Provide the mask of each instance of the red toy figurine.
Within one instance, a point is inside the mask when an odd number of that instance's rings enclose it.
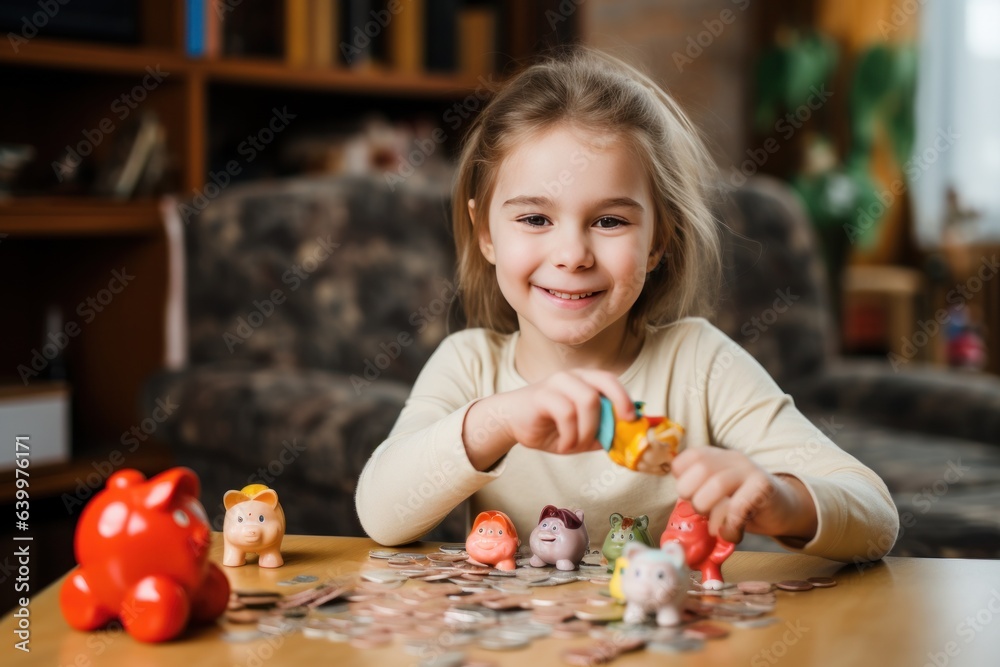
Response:
[[[100,628],[117,617],[133,638],[149,642],[167,641],[180,634],[190,621],[210,622],[225,611],[230,591],[229,582],[218,566],[208,560],[210,531],[205,512],[199,501],[200,483],[195,473],[188,468],[176,467],[147,480],[141,472],[131,469],[121,470],[110,477],[105,490],[98,493],[83,510],[75,534],[75,555],[79,566],[69,574],[60,592],[60,607],[68,623],[75,629],[88,631]]]
[[[677,542],[684,548],[687,564],[693,570],[699,570],[702,574],[702,587],[706,589],[719,590],[724,585],[721,570],[722,563],[734,552],[735,544],[709,533],[709,519],[696,513],[690,501],[679,499],[669,518],[667,526],[660,539],[660,547],[670,542]]]

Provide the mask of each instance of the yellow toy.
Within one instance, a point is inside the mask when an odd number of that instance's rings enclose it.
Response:
[[[612,598],[619,602],[624,603],[625,599],[621,586],[622,574],[628,564],[628,560],[623,556],[618,557],[615,561],[615,567],[609,585],[609,591]]]
[[[598,440],[615,463],[636,471],[664,475],[670,472],[672,461],[681,449],[684,430],[680,425],[665,417],[648,417],[643,414],[643,402],[634,402],[637,418],[631,421],[616,419],[612,405],[609,399],[601,397],[601,417],[598,429]]]

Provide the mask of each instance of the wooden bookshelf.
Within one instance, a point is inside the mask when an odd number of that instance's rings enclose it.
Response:
[[[44,345],[47,314],[56,309],[81,329],[62,351],[71,392],[71,461],[31,468],[32,526],[47,560],[36,562],[32,586],[43,586],[72,565],[72,529],[80,510],[62,501],[108,461],[118,461],[123,434],[144,420],[139,398],[151,374],[163,368],[169,347],[167,304],[172,295],[180,245],[161,219],[160,193],[186,198],[204,189],[220,148],[235,151],[240,134],[264,125],[272,107],[286,104],[303,118],[351,121],[374,111],[394,122],[420,118],[441,119],[444,111],[481,87],[480,76],[509,74],[517,63],[546,45],[552,32],[545,12],[559,10],[559,0],[460,0],[477,14],[463,24],[467,31],[455,71],[429,71],[418,60],[428,37],[411,31],[431,28],[416,17],[400,17],[387,31],[410,30],[408,39],[398,39],[383,61],[350,68],[313,47],[294,64],[281,52],[270,57],[226,55],[215,39],[212,53],[199,57],[187,56],[185,2],[141,1],[138,44],[127,45],[54,39],[44,28],[16,50],[6,38],[0,46],[0,81],[6,101],[0,105],[0,143],[32,145],[37,156],[18,179],[13,196],[0,196],[0,318],[5,324],[0,354],[0,386],[30,394],[17,369],[31,363],[32,353]],[[107,160],[125,121],[111,104],[134,89],[156,68],[169,75],[142,94],[140,111],[153,111],[163,127],[169,165],[161,189],[124,202],[93,194],[100,162]],[[87,149],[88,180],[57,184],[52,165],[69,146],[74,148],[104,122],[115,127]],[[172,465],[170,450],[153,435],[125,457],[121,467],[135,467],[150,475]],[[103,294],[114,272],[125,270],[136,278],[90,321],[85,317],[87,300]],[[0,506],[9,507],[14,498],[13,474],[0,470]],[[283,7],[281,0],[244,0],[233,7],[241,9]],[[494,41],[480,37],[491,29],[482,9],[495,8]],[[335,5],[348,0],[305,0],[306,6]],[[405,0],[402,6],[422,8],[431,0]],[[288,133],[275,138],[274,153]],[[318,39],[336,39],[332,29]],[[13,604],[0,595],[0,608]],[[452,131],[450,140],[457,142],[462,133]]]
[[[397,41],[385,60],[351,68],[329,53],[324,61],[313,46],[305,63],[277,54],[272,57],[232,56],[220,51],[194,58],[187,54],[185,3],[140,0],[142,9],[136,46],[55,39],[41,27],[38,35],[15,49],[7,39],[0,47],[0,83],[10,104],[0,104],[0,143],[31,144],[37,155],[19,180],[13,196],[0,196],[0,310],[8,326],[0,352],[0,384],[22,385],[18,372],[44,342],[45,313],[57,307],[66,320],[79,320],[79,305],[102,291],[113,272],[124,267],[137,278],[67,346],[65,360],[72,389],[71,439],[74,461],[38,470],[31,487],[39,493],[58,495],[109,448],[115,447],[122,433],[149,415],[140,414],[139,395],[148,377],[163,367],[167,348],[167,305],[176,249],[161,217],[159,192],[124,201],[91,194],[88,185],[57,183],[51,166],[65,147],[78,147],[93,129],[110,120],[114,128],[88,149],[88,165],[95,169],[107,157],[125,119],[114,115],[114,101],[140,86],[152,68],[168,74],[143,93],[140,111],[153,111],[163,126],[170,168],[161,191],[184,199],[205,188],[212,165],[214,147],[230,145],[221,133],[263,124],[272,106],[293,101],[302,116],[340,115],[347,122],[373,111],[390,118],[435,117],[482,86],[481,77],[511,72],[510,64],[547,45],[543,38],[550,30],[544,13],[558,7],[554,0],[460,0],[479,12],[470,24],[489,32],[489,12],[495,10],[495,41],[481,40],[489,54],[473,54],[477,69],[494,62],[494,72],[463,70],[461,60],[453,71],[430,71],[417,61],[428,35],[392,36],[396,30],[432,29],[421,20],[399,19],[386,34]],[[169,453],[151,438],[139,466],[151,473],[169,464]],[[0,504],[10,500],[8,478],[0,473]],[[467,36],[456,59],[469,59],[470,42]],[[402,6],[423,8],[428,0],[412,0]],[[247,0],[234,10],[254,4]]]

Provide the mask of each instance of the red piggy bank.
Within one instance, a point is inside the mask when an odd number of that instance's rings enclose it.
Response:
[[[660,547],[670,542],[677,542],[683,547],[688,565],[692,570],[699,570],[702,575],[702,588],[717,590],[724,586],[721,571],[721,564],[734,552],[735,544],[709,533],[709,519],[697,514],[689,501],[679,499],[668,520],[667,526],[660,539]]]
[[[110,477],[104,490],[95,495],[82,512],[75,532],[75,555],[79,566],[69,574],[60,591],[60,608],[69,625],[78,630],[95,630],[118,618],[128,633],[141,641],[154,642],[170,640],[182,632],[190,621],[210,622],[225,611],[230,591],[228,580],[216,565],[207,560],[210,532],[205,512],[199,501],[200,483],[193,470],[177,467],[166,471],[148,480],[138,470],[121,470]]]

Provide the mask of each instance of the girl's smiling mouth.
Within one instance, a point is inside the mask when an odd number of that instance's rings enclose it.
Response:
[[[564,292],[536,285],[532,286],[541,293],[551,302],[561,307],[568,308],[575,308],[582,307],[591,303],[601,296],[605,292],[601,290],[592,291]]]

